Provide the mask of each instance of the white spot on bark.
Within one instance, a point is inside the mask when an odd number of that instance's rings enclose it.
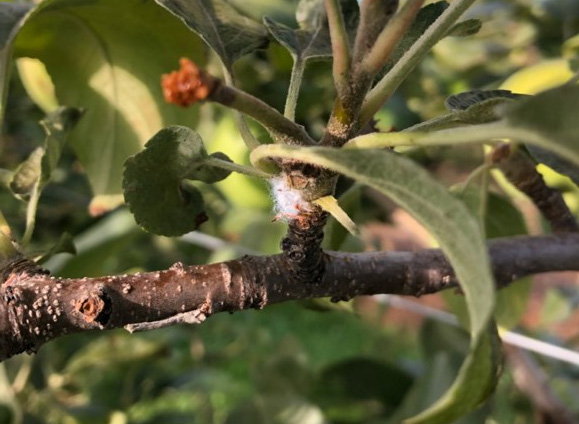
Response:
[[[228,295],[230,292],[230,287],[232,280],[231,272],[230,271],[227,265],[223,264],[222,263],[220,267],[221,269],[221,274],[222,280],[225,290],[225,291]]]

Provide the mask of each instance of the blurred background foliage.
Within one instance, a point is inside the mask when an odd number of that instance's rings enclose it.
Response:
[[[215,316],[200,326],[179,326],[131,336],[121,330],[98,334],[71,335],[44,346],[36,356],[20,355],[0,365],[0,423],[124,424],[173,423],[308,423],[396,423],[434,401],[451,384],[466,353],[469,338],[462,329],[387,305],[382,298],[363,298],[335,305],[326,301],[292,302],[262,310]],[[57,254],[45,265],[57,275],[71,278],[163,269],[178,261],[195,264],[226,260],[251,252],[266,254],[279,252],[279,242],[286,225],[272,221],[271,201],[265,184],[237,174],[215,185],[201,185],[210,219],[198,232],[174,240],[142,232],[124,206],[97,217],[88,213],[92,190],[72,148],[66,147],[59,166],[40,200],[32,250],[43,252],[68,232],[74,239],[77,255]],[[579,0],[480,0],[465,17],[483,20],[481,32],[471,37],[450,37],[440,42],[376,117],[381,130],[399,130],[443,113],[445,97],[468,89],[501,87],[530,94],[564,82],[579,69]],[[579,278],[576,273],[560,273],[515,283],[500,295],[497,317],[503,326],[577,350],[579,343]],[[332,221],[326,229],[325,247],[350,251],[412,249],[432,246],[432,240],[409,216],[375,192],[345,182],[340,185],[341,204],[362,228],[362,239],[355,239]],[[14,170],[45,137],[39,121],[50,106],[50,93],[31,80],[39,65],[21,60],[11,78],[0,148],[0,168]],[[235,73],[241,87],[282,111],[292,65],[288,52],[273,42],[266,48],[236,62]],[[499,178],[493,184],[486,220],[488,237],[545,233],[547,227],[530,203]],[[483,152],[475,147],[413,149],[405,151],[476,208],[476,199],[463,184],[470,172],[483,162]],[[334,97],[330,62],[308,64],[295,118],[315,137],[321,137]],[[478,410],[459,423],[518,423],[541,422],[535,405],[519,390],[508,365],[495,394]],[[229,111],[208,104],[193,107],[199,121],[195,129],[204,137],[208,152],[223,151],[236,162],[249,164],[247,152]],[[554,391],[572,412],[579,415],[579,368],[552,359],[537,357]],[[265,15],[295,27],[294,0],[228,0],[236,8],[259,20]],[[0,206],[6,222],[16,238],[24,232],[25,205],[0,186]],[[549,184],[562,190],[573,212],[579,214],[579,190],[570,180],[543,166]],[[421,301],[437,308],[452,308],[460,317],[460,294],[447,293]],[[207,55],[209,71],[219,75],[220,66],[215,58]],[[258,139],[268,139],[262,127],[250,124]]]

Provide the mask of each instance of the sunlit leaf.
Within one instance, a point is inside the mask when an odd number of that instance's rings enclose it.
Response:
[[[258,161],[267,157],[279,157],[303,161],[334,170],[369,186],[387,195],[406,209],[429,230],[439,243],[453,267],[466,298],[471,326],[471,350],[457,378],[449,390],[430,408],[407,422],[412,423],[447,423],[476,407],[489,393],[496,382],[498,365],[495,357],[494,340],[488,330],[494,306],[494,287],[486,246],[478,223],[462,202],[453,197],[446,189],[430,177],[427,172],[407,159],[388,151],[374,150],[350,150],[323,148],[300,148],[277,145],[261,146],[252,152],[252,160]]]
[[[20,79],[29,97],[33,100],[35,104],[48,114],[58,108],[58,99],[56,98],[55,87],[43,63],[37,59],[27,57],[23,57],[16,60],[16,65]]]
[[[55,87],[58,100],[62,104],[86,109],[86,116],[72,132],[70,142],[88,176],[95,197],[91,205],[92,213],[103,212],[122,202],[121,190],[122,164],[126,158],[140,150],[146,141],[163,126],[176,123],[193,126],[197,119],[197,110],[165,105],[159,81],[161,75],[175,67],[180,57],[187,56],[199,63],[203,63],[203,47],[201,41],[173,16],[152,1],[132,0],[75,0],[44,0],[31,12],[19,32],[14,44],[14,56],[38,58],[45,65]]]
[[[144,150],[127,159],[123,179],[123,187],[126,201],[138,224],[152,233],[168,236],[177,236],[194,230],[206,220],[202,195],[189,180],[198,180],[213,184],[229,175],[229,171],[214,168],[203,164],[209,156],[205,150],[201,137],[191,129],[179,126],[172,126],[160,130],[145,146]],[[225,155],[219,154],[221,159],[228,159]]]
[[[526,145],[527,149],[533,158],[538,162],[546,165],[559,173],[569,177],[575,184],[579,186],[579,166],[566,160],[560,156],[556,155],[545,149],[531,145]]]
[[[500,88],[510,90],[514,92],[528,94],[536,94],[563,84],[573,77],[573,73],[567,60],[558,58],[560,59],[552,59],[544,60],[532,66],[526,67],[515,73],[508,78],[501,84]]]

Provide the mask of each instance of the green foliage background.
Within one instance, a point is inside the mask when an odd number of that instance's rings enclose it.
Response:
[[[463,330],[429,321],[412,333],[382,319],[384,304],[369,312],[365,302],[334,306],[322,301],[271,306],[265,310],[215,316],[199,327],[180,326],[133,336],[122,331],[66,337],[44,346],[36,356],[22,355],[0,365],[0,423],[313,423],[396,423],[428,406],[451,385],[468,349],[468,335]],[[200,264],[233,258],[249,252],[275,253],[285,228],[283,223],[271,223],[271,204],[266,184],[237,174],[212,186],[199,183],[210,219],[200,230],[225,242],[214,245],[198,238],[170,239],[144,233],[124,206],[96,218],[86,212],[94,194],[112,194],[118,187],[99,180],[99,169],[92,171],[92,191],[81,165],[83,152],[68,146],[41,198],[35,235],[30,249],[47,250],[67,231],[74,237],[77,255],[56,255],[45,265],[58,275],[68,277],[94,276],[165,268],[177,261]],[[380,129],[402,129],[443,114],[445,97],[472,88],[495,88],[521,69],[507,84],[530,93],[557,73],[545,63],[576,64],[579,26],[579,1],[569,1],[567,10],[557,1],[479,1],[468,14],[485,22],[481,31],[471,38],[451,37],[440,43],[378,114]],[[107,41],[129,65],[119,69],[139,68],[149,82],[177,66],[177,58],[187,49],[217,75],[221,72],[218,60],[206,52],[198,39],[168,15],[149,27],[143,15],[129,17],[124,27],[107,2],[101,0],[98,18],[105,23]],[[30,82],[35,70],[22,65],[11,77],[0,150],[0,168],[14,170],[45,137],[38,121],[45,116],[27,94],[41,89]],[[194,126],[204,139],[208,152],[224,151],[235,162],[249,164],[247,153],[230,112],[208,104],[186,112],[162,104],[159,87],[151,82],[162,119],[149,135],[169,123]],[[240,87],[282,110],[292,65],[290,54],[274,42],[266,48],[240,59],[233,67]],[[321,136],[334,96],[329,62],[312,62],[307,67],[295,119],[316,136]],[[464,423],[533,422],[533,409],[527,398],[516,389],[509,371],[502,376],[497,391],[479,410],[457,422]],[[410,157],[441,175],[470,171],[482,162],[482,152],[472,148],[434,148],[406,151]],[[520,213],[505,196],[494,196],[486,219],[489,238],[526,232]],[[573,394],[579,392],[579,374],[566,365],[545,359],[541,362],[552,379],[552,386],[573,412],[579,413]],[[355,186],[346,191],[345,207],[358,224],[388,219],[388,213],[366,192]],[[265,15],[294,28],[293,1],[231,1],[227,3],[258,19]],[[75,66],[69,43],[58,41],[63,47],[56,57],[43,58],[49,71],[58,69],[58,77],[69,84],[71,93],[55,93],[62,103],[71,106],[84,81],[67,81],[67,66]],[[574,310],[579,293],[551,290],[543,309],[544,324],[567,318]],[[513,299],[526,299],[530,285],[522,281],[504,293],[501,321],[517,328],[525,304],[513,307]],[[25,205],[0,188],[1,211],[17,237],[24,232]],[[121,162],[146,142],[121,125],[115,146],[122,150],[114,160]],[[361,243],[330,224],[328,249],[363,250]],[[579,207],[577,187],[568,179],[547,170],[549,181],[566,192],[566,199],[576,214]],[[17,46],[38,35],[25,33],[14,42],[17,55],[40,54]],[[119,106],[118,113],[126,118],[136,106]],[[268,139],[262,128],[249,123],[259,139]],[[146,1],[150,16],[166,12]],[[121,72],[120,81],[130,86],[134,81]],[[183,49],[171,42],[173,35],[182,41]],[[162,33],[157,49],[149,42]],[[141,2],[131,1],[130,7],[137,9]],[[88,48],[80,38],[77,49]],[[70,56],[71,64],[59,60]],[[96,107],[104,100],[97,95]],[[102,135],[88,134],[96,140]]]

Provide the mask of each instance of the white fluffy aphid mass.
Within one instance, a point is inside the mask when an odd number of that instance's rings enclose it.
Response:
[[[277,213],[276,218],[279,219],[288,220],[297,217],[300,213],[311,209],[311,204],[307,201],[303,199],[302,193],[298,190],[291,188],[287,183],[286,177],[275,177],[270,179],[270,183],[272,188],[271,192],[274,202],[274,211]]]

